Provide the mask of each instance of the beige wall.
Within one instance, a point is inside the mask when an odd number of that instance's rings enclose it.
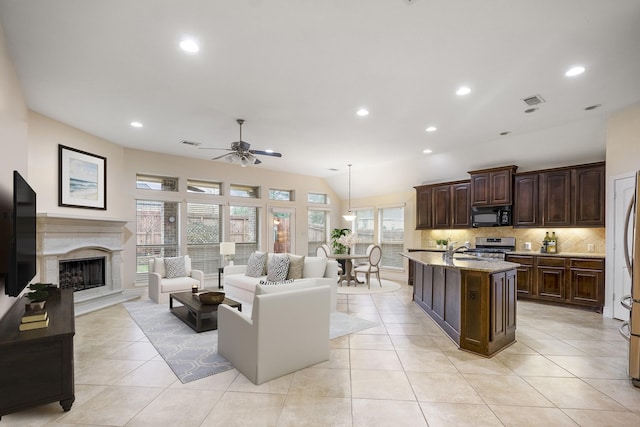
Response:
[[[606,151],[607,173],[608,178],[626,174],[634,173],[640,169],[640,102],[628,108],[613,114],[607,122],[607,144]]]
[[[0,165],[0,201],[4,211],[11,203],[13,180],[13,170],[18,170],[22,176],[30,182],[27,166],[28,162],[27,143],[27,111],[25,102],[13,64],[5,45],[4,34],[0,26],[0,142],[1,146]],[[4,293],[4,282],[0,286],[0,319],[15,302],[15,298],[6,297]],[[0,262],[5,262],[8,254],[8,243],[3,235],[0,244]],[[0,221],[6,221],[7,217],[0,211]]]

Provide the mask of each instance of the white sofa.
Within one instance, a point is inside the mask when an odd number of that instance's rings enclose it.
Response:
[[[330,311],[326,309],[329,305],[331,289],[328,285],[314,286],[307,282],[310,287],[294,289],[289,288],[294,284],[272,285],[257,285],[253,301],[253,308],[251,316],[223,304],[218,308],[218,353],[232,363],[234,367],[255,384],[260,384],[265,382],[318,363],[329,360]]]
[[[157,303],[169,303],[169,294],[173,292],[190,291],[195,284],[201,290],[204,286],[204,273],[199,270],[193,270],[191,267],[191,260],[189,256],[184,256],[185,276],[175,277],[167,277],[167,273],[164,261],[164,258],[152,258],[149,260],[148,289],[150,299]]]
[[[319,286],[324,285],[330,286],[330,306],[332,311],[335,311],[337,306],[337,290],[338,262],[334,260],[320,257],[310,257],[306,256],[304,262],[304,266],[302,275],[302,279],[295,279],[291,285],[306,283],[313,283]],[[227,296],[233,299],[237,299],[249,303],[253,301],[256,286],[267,279],[266,275],[259,277],[251,277],[246,275],[247,269],[247,265],[233,265],[224,268],[224,291]],[[270,252],[269,257],[273,255]]]

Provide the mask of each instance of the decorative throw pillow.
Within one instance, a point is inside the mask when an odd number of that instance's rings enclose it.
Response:
[[[287,276],[287,279],[299,279],[303,278],[303,270],[304,266],[305,256],[301,256],[290,254],[288,254],[289,262],[289,268]]]
[[[267,272],[267,281],[282,281],[286,279],[289,268],[289,257],[285,255],[284,256],[278,255],[274,255],[268,265]]]
[[[172,278],[185,277],[186,273],[185,262],[184,257],[165,257],[164,260],[166,272],[166,278]]]
[[[154,273],[158,273],[162,279],[166,277],[166,271],[165,267],[164,258],[160,257],[156,257],[154,260]]]
[[[276,281],[260,280],[259,284],[264,285],[277,285],[293,283],[295,281],[291,279],[288,280],[280,281]]]
[[[245,275],[251,277],[261,277],[263,274],[266,262],[267,257],[267,253],[263,252],[253,252],[249,257],[247,264],[247,267]]]

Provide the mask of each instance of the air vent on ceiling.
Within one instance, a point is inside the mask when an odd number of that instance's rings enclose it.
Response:
[[[534,96],[527,97],[523,99],[522,99],[526,104],[530,106],[534,106],[544,102],[546,101],[539,95],[532,95]]]
[[[188,140],[183,140],[182,143],[186,145],[196,146],[200,146],[202,144],[198,142],[186,141]]]

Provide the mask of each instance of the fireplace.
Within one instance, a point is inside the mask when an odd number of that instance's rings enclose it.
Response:
[[[72,260],[61,260],[59,263],[59,282],[60,288],[72,288],[76,292],[98,287],[105,286],[105,273],[104,269],[105,263],[105,257],[88,258]]]
[[[42,213],[37,215],[37,248],[39,281],[45,283],[52,283],[61,287],[74,287],[75,314],[77,315],[129,300],[140,296],[130,291],[125,297],[122,285],[122,255],[126,220],[111,219]]]

